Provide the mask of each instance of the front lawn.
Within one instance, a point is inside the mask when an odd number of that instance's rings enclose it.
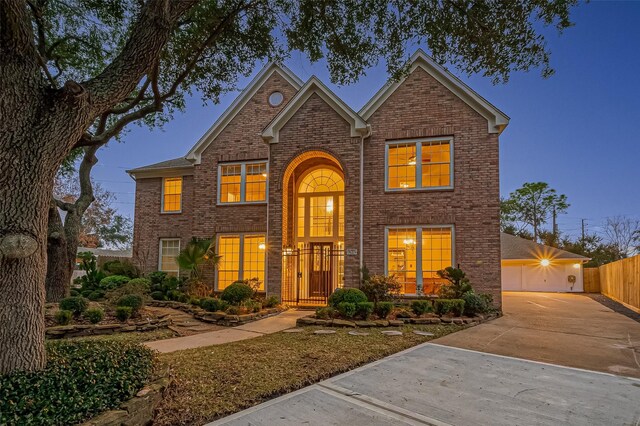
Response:
[[[325,335],[312,334],[319,327],[307,327],[303,333],[278,333],[248,340],[216,346],[180,351],[159,356],[160,364],[171,367],[175,380],[159,410],[154,424],[161,425],[190,424],[204,424],[217,418],[231,414],[282,394],[287,393],[427,341],[459,330],[464,327],[453,325],[427,325],[390,328],[358,329],[371,333],[367,336],[348,336],[349,329],[338,329],[335,334]],[[403,332],[403,336],[389,336],[381,334],[381,330],[399,330]],[[415,335],[412,330],[420,330],[435,333],[434,337]]]

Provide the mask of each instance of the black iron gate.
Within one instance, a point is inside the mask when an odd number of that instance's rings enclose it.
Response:
[[[282,300],[286,303],[308,305],[325,305],[330,294],[337,288],[343,286],[344,276],[344,249],[336,248],[334,243],[321,242],[304,244],[304,247],[283,250]]]

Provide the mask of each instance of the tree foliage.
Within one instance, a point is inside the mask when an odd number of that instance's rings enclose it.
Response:
[[[603,242],[602,238],[594,234],[587,234],[584,238],[580,238],[573,240],[567,237],[561,241],[560,248],[570,252],[582,255],[591,259],[584,267],[595,267],[624,258],[625,256],[615,244]]]
[[[202,267],[206,265],[217,265],[221,257],[215,253],[215,246],[214,239],[200,239],[194,237],[180,253],[176,258],[177,263],[181,269],[190,271],[190,278],[198,280],[201,277]]]
[[[508,198],[501,201],[501,226],[503,230],[516,234],[532,231],[532,240],[538,241],[542,231],[541,227],[546,224],[555,210],[556,214],[565,213],[569,206],[566,195],[558,193],[545,182],[527,182],[520,188],[511,193]]]

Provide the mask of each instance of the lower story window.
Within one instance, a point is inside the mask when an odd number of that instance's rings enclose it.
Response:
[[[176,259],[180,251],[180,239],[160,239],[160,247],[159,270],[165,272],[171,276],[179,276],[179,268]]]
[[[443,280],[438,277],[437,272],[453,264],[453,239],[452,227],[417,227],[387,228],[387,274],[394,275],[403,286],[402,290],[404,294],[436,294]]]
[[[260,283],[259,290],[264,291],[265,267],[265,257],[266,247],[264,234],[249,234],[241,235],[219,235],[218,240],[217,249],[220,259],[217,270],[217,289],[222,290],[235,281],[249,279],[247,280],[257,279]]]

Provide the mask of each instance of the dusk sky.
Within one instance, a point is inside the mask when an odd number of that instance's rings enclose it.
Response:
[[[571,206],[567,214],[559,217],[560,231],[575,235],[579,235],[581,218],[586,218],[588,231],[597,232],[606,217],[621,214],[640,218],[640,19],[640,2],[594,2],[574,8],[572,17],[576,25],[559,36],[549,28],[544,31],[551,54],[551,63],[556,72],[551,78],[543,79],[539,70],[513,74],[508,83],[494,86],[489,79],[481,76],[466,76],[454,69],[449,69],[480,94],[511,117],[511,123],[501,136],[501,191],[504,196],[528,181],[544,181],[568,196]],[[117,196],[116,206],[121,213],[133,219],[135,183],[124,170],[183,156],[236,97],[237,91],[225,95],[219,105],[204,105],[198,94],[189,100],[185,112],[178,115],[161,130],[133,126],[120,143],[114,142],[98,153],[99,161],[94,174],[94,179]],[[357,111],[387,80],[384,64],[369,70],[359,82],[351,86],[341,87],[330,84],[325,62],[310,64],[304,55],[295,52],[285,64],[304,81],[315,74]],[[240,90],[251,78],[242,78],[239,85]]]

